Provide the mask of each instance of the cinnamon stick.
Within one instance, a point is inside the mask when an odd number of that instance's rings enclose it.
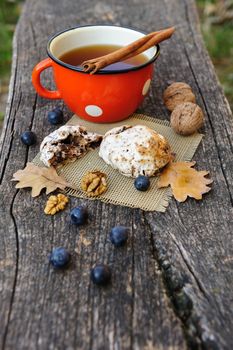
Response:
[[[140,47],[135,51],[126,56],[124,59],[127,59],[139,54],[156,45],[170,38],[176,29],[173,27],[167,29],[159,31],[156,35],[152,36],[145,44]]]
[[[109,54],[96,58],[90,60],[84,61],[81,65],[84,71],[93,74],[99,70],[111,64],[130,58],[139,54],[145,51],[155,45],[171,37],[175,30],[174,26],[160,31],[153,32],[135,41],[130,44],[115,51]]]

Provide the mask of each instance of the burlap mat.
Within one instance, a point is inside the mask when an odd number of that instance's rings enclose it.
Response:
[[[156,211],[165,212],[171,193],[170,188],[158,189],[156,185],[158,178],[151,178],[151,187],[145,192],[137,191],[134,187],[134,179],[123,176],[116,170],[107,165],[98,155],[98,149],[90,151],[83,157],[72,163],[67,164],[57,172],[63,175],[67,181],[77,186],[76,190],[68,188],[66,190],[67,194],[81,198],[88,198],[82,191],[80,187],[81,178],[89,171],[95,170],[99,170],[107,174],[108,190],[98,198],[91,198],[91,200],[97,199],[107,203],[135,208],[140,208],[146,211]],[[87,127],[88,131],[91,131],[103,134],[111,128],[125,124],[132,125],[136,125],[140,124],[148,126],[164,136],[169,142],[173,151],[176,155],[175,160],[191,160],[203,136],[197,133],[191,136],[186,137],[177,135],[169,126],[169,122],[157,119],[140,114],[134,114],[126,120],[117,123],[103,124],[91,123],[73,116],[66,124],[73,125],[79,124]],[[43,167],[43,163],[41,163],[38,154],[32,162]]]

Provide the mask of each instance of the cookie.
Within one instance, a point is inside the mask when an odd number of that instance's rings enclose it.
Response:
[[[56,166],[60,164],[64,164],[68,162],[72,162],[81,157],[89,150],[98,147],[102,139],[102,135],[96,134],[97,133],[88,132],[86,128],[78,125],[74,126],[64,125],[47,136],[45,137],[40,146],[40,158],[43,163],[47,166]]]
[[[99,155],[107,164],[120,171],[123,175],[131,177],[136,177],[140,175],[149,176],[155,176],[161,168],[163,168],[172,158],[171,148],[168,142],[164,137],[148,127],[141,125],[134,126],[125,125],[112,129],[106,133],[100,146]]]

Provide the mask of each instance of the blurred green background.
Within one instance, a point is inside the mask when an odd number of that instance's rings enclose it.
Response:
[[[200,17],[203,36],[206,45],[215,67],[217,73],[226,95],[229,101],[232,111],[233,109],[233,0],[196,0]],[[23,0],[0,0],[0,126],[3,121],[7,96],[11,65],[12,45],[12,39],[16,23],[21,11]]]

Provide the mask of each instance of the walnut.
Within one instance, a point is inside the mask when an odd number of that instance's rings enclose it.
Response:
[[[44,210],[44,213],[49,215],[53,215],[60,211],[64,209],[69,200],[67,199],[69,198],[62,194],[58,194],[57,196],[55,195],[53,195],[49,197]]]
[[[181,103],[187,102],[191,102],[195,103],[196,101],[195,96],[192,91],[191,87],[187,84],[182,82],[175,82],[170,85],[164,92],[163,96],[164,102],[168,110],[173,111],[175,107]]]
[[[182,135],[190,135],[196,132],[203,124],[204,118],[202,110],[199,106],[195,104],[190,102],[186,102],[186,103],[179,104],[173,111],[171,115],[171,125],[175,132]]]
[[[106,174],[103,173],[99,171],[91,171],[93,172],[88,172],[88,173],[84,175],[81,181],[81,188],[88,196],[92,197],[100,195],[106,191],[107,189]]]

